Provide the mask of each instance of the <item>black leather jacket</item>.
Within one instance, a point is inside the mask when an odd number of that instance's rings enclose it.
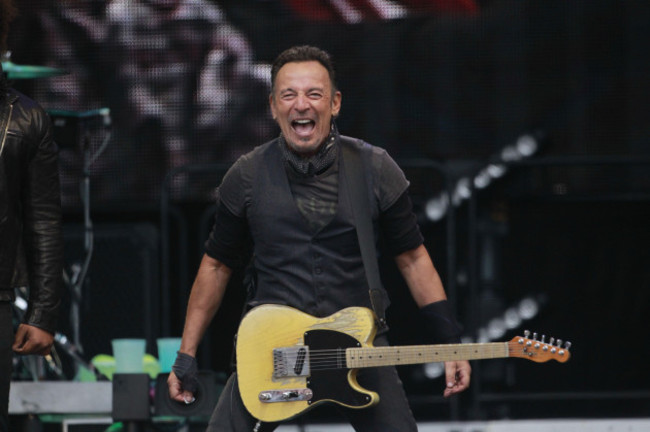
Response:
[[[28,308],[24,320],[27,324],[33,325],[54,333],[60,299],[63,259],[62,223],[58,164],[58,150],[53,138],[50,119],[42,108],[31,99],[10,88],[0,96],[0,301],[12,301],[19,277],[18,267],[24,268],[22,282],[29,286]]]

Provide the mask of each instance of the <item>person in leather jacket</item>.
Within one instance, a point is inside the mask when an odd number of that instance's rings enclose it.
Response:
[[[54,340],[55,328],[60,300],[63,263],[62,221],[58,164],[58,150],[54,141],[50,119],[44,110],[30,98],[9,87],[0,65],[0,431],[8,431],[8,409],[13,353],[44,355],[49,354]],[[15,287],[24,286],[29,287],[28,306],[22,321],[14,333],[12,306],[15,297]],[[9,1],[0,0],[0,53],[5,51],[4,43],[7,31],[7,18],[13,10]]]

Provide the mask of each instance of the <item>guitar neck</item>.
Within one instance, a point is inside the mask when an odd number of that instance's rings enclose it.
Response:
[[[509,346],[507,342],[492,343],[447,344],[433,345],[419,345],[407,346],[350,348],[346,349],[346,362],[348,368],[358,368],[397,365],[417,364],[433,362],[441,362],[461,360],[473,360],[509,357]]]

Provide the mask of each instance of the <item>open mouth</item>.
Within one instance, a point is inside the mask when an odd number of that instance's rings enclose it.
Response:
[[[307,135],[311,133],[315,128],[315,121],[308,119],[299,119],[291,121],[291,125],[294,131],[299,135]]]

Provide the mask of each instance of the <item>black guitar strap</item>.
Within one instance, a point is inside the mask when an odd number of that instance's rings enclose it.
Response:
[[[341,137],[344,174],[348,184],[348,195],[352,206],[356,229],[366,276],[369,286],[369,293],[372,307],[378,320],[378,325],[381,329],[386,327],[385,311],[383,302],[382,291],[371,218],[368,187],[359,148],[356,147],[350,138]],[[362,143],[363,147],[368,144]]]

